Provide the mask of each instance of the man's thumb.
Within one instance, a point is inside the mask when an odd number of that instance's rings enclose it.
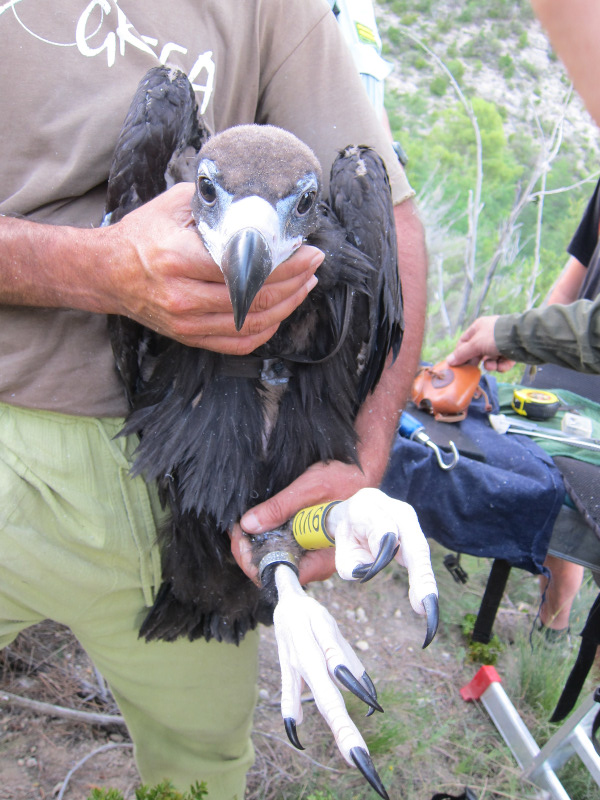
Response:
[[[285,510],[283,502],[283,493],[280,493],[258,505],[246,512],[242,517],[240,521],[240,525],[245,532],[255,534],[271,530],[284,523],[289,519],[293,512]]]

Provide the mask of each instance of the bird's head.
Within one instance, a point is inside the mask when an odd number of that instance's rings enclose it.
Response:
[[[271,272],[294,252],[317,226],[317,207],[320,196],[321,169],[317,159],[310,149],[292,134],[274,126],[243,125],[228,129],[212,137],[199,153],[195,195],[191,204],[197,228],[209,252],[222,271],[229,291],[237,331],[242,327],[253,299]]]

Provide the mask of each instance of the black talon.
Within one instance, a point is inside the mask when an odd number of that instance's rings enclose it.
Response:
[[[362,682],[366,685],[368,690],[373,697],[377,698],[377,693],[376,688],[367,672],[365,671],[362,676]],[[371,716],[375,710],[373,707],[369,707],[365,717]]]
[[[375,768],[371,758],[366,750],[360,747],[355,747],[350,750],[350,755],[354,763],[363,775],[372,788],[385,800],[389,800],[389,796]]]
[[[423,598],[422,602],[426,612],[427,622],[427,630],[423,648],[424,649],[431,643],[436,633],[439,622],[439,607],[438,598],[435,593],[432,593]]]
[[[304,750],[305,749],[301,744],[298,737],[296,728],[296,724],[295,719],[289,717],[284,719],[284,724],[287,736],[289,740],[293,746],[300,750]]]
[[[383,709],[378,702],[376,698],[365,689],[345,665],[338,665],[334,670],[334,675],[341,684],[370,707],[383,713]]]
[[[371,566],[370,564],[360,564],[354,568],[352,574],[353,578],[362,578],[369,570]]]
[[[379,552],[375,560],[369,565],[359,565],[352,573],[354,578],[360,578],[361,583],[368,581],[389,564],[399,549],[399,545],[395,534],[388,532],[381,539]]]

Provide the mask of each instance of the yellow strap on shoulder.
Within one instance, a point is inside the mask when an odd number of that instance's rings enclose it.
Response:
[[[292,529],[294,537],[297,542],[303,549],[310,550],[322,549],[335,546],[334,540],[326,533],[325,526],[325,519],[328,512],[338,501],[328,502],[301,509],[294,517],[292,523]]]

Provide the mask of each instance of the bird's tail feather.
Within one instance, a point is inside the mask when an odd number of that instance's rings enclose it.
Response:
[[[240,609],[235,613],[228,613],[226,608],[209,610],[203,604],[185,603],[177,598],[171,583],[163,582],[158,593],[155,603],[148,613],[139,631],[139,636],[149,641],[155,640],[174,641],[181,637],[186,637],[191,641],[202,638],[208,641],[214,639],[219,642],[239,644],[249,630],[254,630],[259,623],[272,624],[273,606],[259,597],[259,590],[255,588],[257,597],[253,606]]]
[[[242,571],[233,558],[227,533],[219,530],[209,516],[185,513],[177,516],[161,533],[162,583],[153,606],[148,613],[140,629],[140,636],[149,641],[158,639],[170,641],[183,637],[193,640],[201,638],[239,644],[247,632],[254,629],[258,623],[271,624],[275,599],[256,586]]]

